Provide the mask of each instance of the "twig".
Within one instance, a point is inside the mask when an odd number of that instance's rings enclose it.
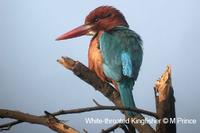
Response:
[[[129,132],[126,126],[123,124],[124,125],[120,125],[120,127],[124,132],[125,133],[129,133]]]
[[[102,129],[101,133],[107,133],[114,132],[117,128],[121,128],[125,133],[129,133],[128,129],[126,128],[125,124],[121,123],[116,123],[118,124],[115,124],[112,126],[106,129]]]
[[[93,101],[97,106],[102,106],[102,105],[98,103],[94,98]]]
[[[5,124],[0,125],[0,131],[9,130],[10,130],[11,127],[21,123],[24,121],[15,120],[17,121],[13,121]]]
[[[157,118],[159,117],[156,114],[156,113],[148,111],[141,109],[136,108],[136,109],[129,108],[119,107],[113,106],[109,106],[99,105],[101,106],[89,107],[82,108],[67,110],[61,110],[57,112],[51,114],[54,116],[62,115],[67,114],[81,113],[86,112],[101,110],[121,110],[132,111],[134,112],[143,114],[147,115]]]
[[[88,133],[89,132],[85,129],[83,129],[83,131],[84,133]]]

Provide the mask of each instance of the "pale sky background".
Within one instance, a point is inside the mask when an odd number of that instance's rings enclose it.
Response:
[[[155,105],[153,87],[154,83],[165,69],[167,64],[171,64],[173,73],[172,77],[176,100],[176,111],[177,117],[192,119],[197,119],[197,124],[190,125],[178,124],[177,129],[179,133],[185,133],[189,132],[196,133],[200,131],[200,107],[198,102],[200,101],[200,89],[199,85],[200,75],[199,71],[200,67],[200,13],[200,0],[134,0],[130,1],[118,0],[106,0],[96,1],[92,0],[82,1],[75,0],[71,1],[61,0],[0,0],[0,108],[12,109],[34,114],[39,115],[43,114],[44,110],[52,112],[62,109],[68,109],[81,107],[94,106],[92,99],[96,99],[100,103],[106,105],[113,105],[106,98],[99,93],[95,91],[89,85],[82,81],[60,65],[55,61],[62,56],[67,56],[80,61],[87,65],[87,51],[89,42],[92,37],[82,37],[70,40],[59,42],[54,41],[57,36],[77,26],[83,24],[85,16],[92,10],[101,5],[111,5],[119,9],[125,16],[131,28],[141,35],[144,42],[144,59],[138,79],[133,92],[137,106],[146,110],[155,111]],[[78,114],[79,115],[67,115],[58,118],[69,121],[67,123],[82,131],[83,127],[90,132],[98,132],[102,129],[111,126],[103,124],[89,125],[85,123],[85,118],[89,117],[100,118],[124,118],[118,111],[98,111],[98,112]],[[6,133],[23,133],[27,132],[32,133],[52,133],[54,132],[44,126],[33,125],[25,123],[14,127]],[[6,121],[0,119],[0,124]]]

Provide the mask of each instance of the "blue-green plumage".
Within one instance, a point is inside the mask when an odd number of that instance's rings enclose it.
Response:
[[[117,83],[122,101],[124,106],[127,107],[134,108],[135,104],[133,99],[132,90],[136,79],[137,79],[140,68],[142,61],[143,53],[142,46],[142,42],[139,36],[133,31],[126,27],[120,26],[118,26],[107,32],[106,33],[105,31],[99,39],[100,45],[100,49],[102,54],[103,60],[103,70],[106,76],[113,80]],[[129,115],[134,115],[134,113],[132,112],[128,112]]]
[[[143,54],[142,45],[142,41],[138,34],[128,28],[129,26],[125,18],[121,12],[115,8],[110,6],[100,6],[95,9],[89,13],[85,20],[84,25],[78,27],[64,34],[57,38],[57,40],[62,40],[80,36],[85,35],[93,35],[89,48],[88,53],[88,58],[89,66],[90,70],[94,71],[101,80],[111,82],[119,91],[123,105],[127,107],[135,108],[134,98],[133,100],[132,90],[138,75],[142,61]],[[128,111],[127,113],[130,115],[134,115],[133,112]]]

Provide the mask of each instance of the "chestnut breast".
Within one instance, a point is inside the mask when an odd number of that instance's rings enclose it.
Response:
[[[103,62],[103,60],[100,49],[99,48],[99,40],[98,40],[99,38],[102,34],[102,32],[99,32],[98,35],[91,40],[88,53],[88,57],[89,69],[95,72],[100,79],[104,81],[106,81],[106,78],[104,74],[102,66]]]

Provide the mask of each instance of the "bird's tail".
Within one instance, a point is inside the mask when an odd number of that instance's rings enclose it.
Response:
[[[135,104],[133,97],[132,91],[134,84],[134,83],[133,79],[127,79],[123,80],[118,83],[118,86],[119,90],[121,99],[124,107],[129,108],[134,108],[136,107]],[[130,111],[125,112],[130,116],[133,116],[137,114],[137,113]]]

